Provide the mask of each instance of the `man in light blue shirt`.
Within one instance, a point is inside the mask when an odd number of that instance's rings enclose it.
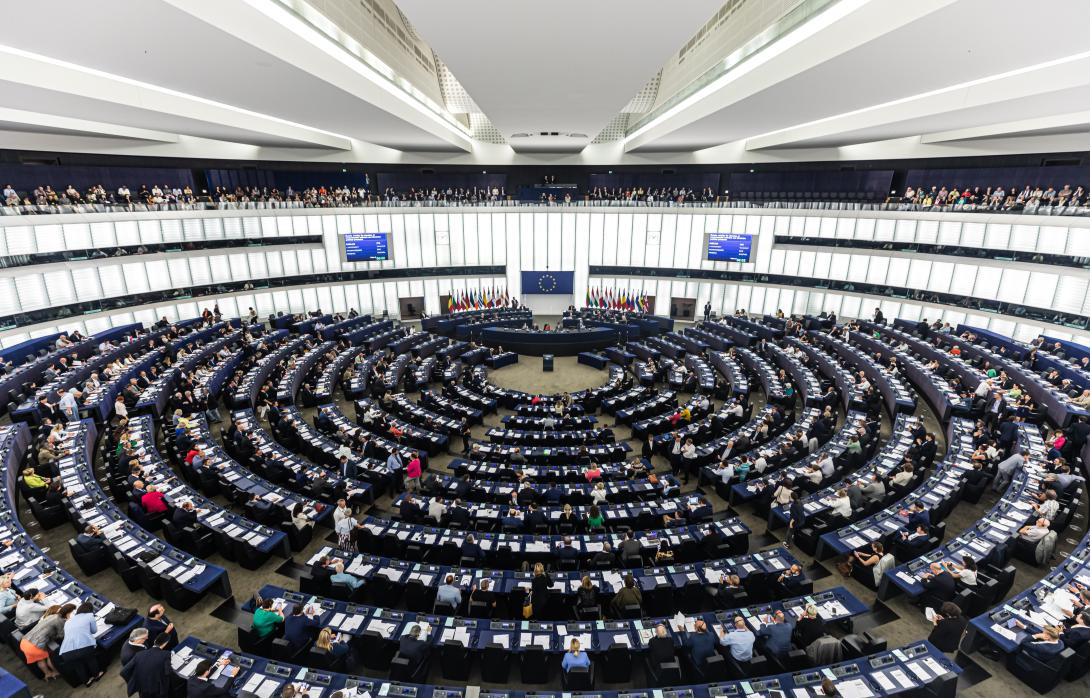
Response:
[[[748,662],[752,659],[755,636],[749,629],[741,616],[736,616],[734,620],[734,628],[724,632],[723,628],[719,628],[720,645],[729,647],[732,658],[740,662]]]
[[[345,572],[343,563],[338,562],[334,567],[335,573],[330,578],[330,583],[337,583],[346,585],[355,590],[362,586],[363,581],[353,575],[349,574]]]
[[[445,578],[444,583],[439,586],[436,597],[435,608],[442,604],[447,604],[458,610],[462,600],[462,592],[460,588],[454,584],[455,578],[453,574],[448,574]]]

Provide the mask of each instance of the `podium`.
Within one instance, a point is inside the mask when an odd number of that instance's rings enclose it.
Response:
[[[543,372],[553,372],[554,368],[554,354],[542,354],[543,368]]]

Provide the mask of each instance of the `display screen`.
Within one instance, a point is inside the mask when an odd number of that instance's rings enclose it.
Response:
[[[389,242],[387,233],[345,233],[343,238],[345,261],[352,262],[385,261],[389,259]]]
[[[753,236],[747,234],[725,233],[708,233],[707,259],[711,261],[721,261],[750,262]]]

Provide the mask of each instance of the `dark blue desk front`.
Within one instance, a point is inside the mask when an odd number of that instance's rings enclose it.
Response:
[[[603,348],[618,343],[619,333],[616,329],[599,327],[568,331],[550,332],[492,327],[481,330],[481,342],[490,346],[501,346],[506,350],[526,355],[539,356],[543,354],[551,354],[563,356],[573,356],[585,351]]]

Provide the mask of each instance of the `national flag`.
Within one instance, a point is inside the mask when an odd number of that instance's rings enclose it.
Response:
[[[448,294],[448,298],[447,307],[448,313],[452,312],[454,307],[454,301],[453,290]]]

